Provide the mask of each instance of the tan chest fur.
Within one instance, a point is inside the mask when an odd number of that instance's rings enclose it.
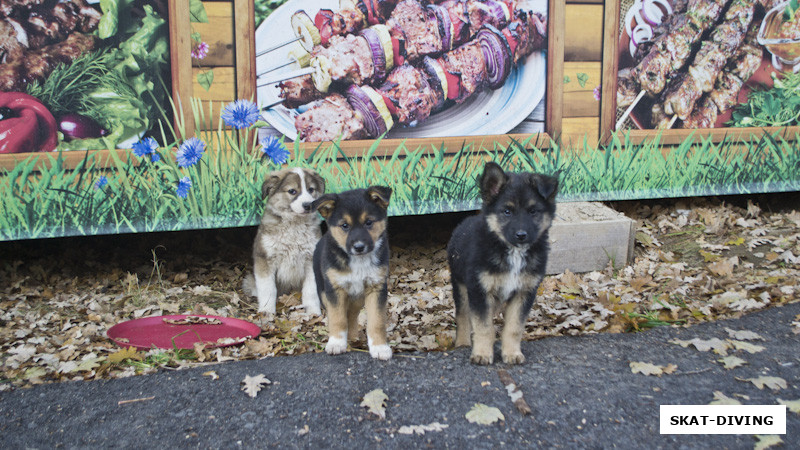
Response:
[[[479,280],[487,294],[500,302],[508,301],[514,293],[526,293],[536,288],[541,279],[541,277],[530,274],[524,270],[527,262],[525,258],[525,254],[526,249],[520,249],[514,248],[509,253],[507,257],[507,261],[509,268],[508,272],[498,273],[482,272],[479,276]]]

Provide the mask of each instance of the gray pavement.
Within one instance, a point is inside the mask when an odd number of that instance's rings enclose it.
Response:
[[[793,334],[791,323],[800,312],[800,302],[734,319],[684,328],[660,328],[641,333],[549,338],[522,344],[528,361],[521,366],[476,367],[468,363],[468,349],[439,353],[398,354],[389,362],[374,361],[363,351],[334,357],[317,354],[228,363],[115,380],[50,384],[0,394],[0,447],[5,448],[147,448],[151,447],[252,448],[400,448],[404,447],[459,448],[541,447],[552,448],[753,448],[757,440],[751,435],[659,435],[659,404],[708,404],[717,390],[746,404],[777,404],[777,399],[800,400],[800,335]],[[728,339],[727,329],[755,331],[765,339],[750,342],[767,347],[762,353],[731,352],[749,363],[727,371],[716,361],[720,356],[668,342],[674,339]],[[521,389],[534,414],[523,417],[512,404],[496,372],[505,368]],[[484,426],[468,422],[464,416],[476,402],[499,408],[506,421]],[[364,394],[380,387],[388,397],[385,419],[379,419],[359,405]],[[629,362],[678,365],[675,373],[658,377],[632,373]],[[245,376],[263,374],[274,383],[264,387],[255,399],[239,390]],[[795,447],[800,436],[800,415],[787,411],[787,434],[782,437],[785,449]],[[760,390],[746,379],[764,376],[781,377],[788,387],[779,391]],[[429,431],[423,435],[399,434],[402,425],[426,425],[436,422],[448,426],[441,431]],[[201,374],[212,369],[220,376],[216,381]],[[121,400],[150,398],[154,399],[118,405]]]

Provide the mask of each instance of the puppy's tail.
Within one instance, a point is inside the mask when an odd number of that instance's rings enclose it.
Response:
[[[242,288],[245,293],[251,296],[255,297],[257,296],[257,292],[256,288],[254,274],[250,273],[245,276],[242,282]]]

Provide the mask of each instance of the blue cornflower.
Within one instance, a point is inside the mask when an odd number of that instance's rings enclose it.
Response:
[[[106,176],[101,176],[96,182],[94,187],[97,191],[101,189],[108,184],[108,180]]]
[[[181,198],[186,198],[192,186],[191,179],[187,176],[180,179],[177,186],[177,195]]]
[[[226,105],[221,115],[226,125],[238,129],[243,129],[251,126],[260,118],[259,110],[256,104],[248,100],[237,100]]]
[[[262,152],[270,158],[275,163],[280,165],[286,162],[290,153],[284,144],[276,136],[267,136],[259,141],[262,146]]]
[[[189,167],[195,165],[201,158],[204,152],[205,143],[197,138],[193,137],[185,141],[180,147],[176,154],[176,159],[179,167]]]
[[[134,154],[139,157],[144,157],[150,154],[152,162],[156,162],[160,160],[160,156],[156,152],[158,145],[156,141],[151,137],[147,137],[133,144],[132,147]]]

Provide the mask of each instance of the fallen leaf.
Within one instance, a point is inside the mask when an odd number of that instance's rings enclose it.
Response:
[[[446,424],[441,424],[437,422],[432,423],[427,425],[410,425],[402,426],[398,429],[398,433],[407,435],[414,434],[422,435],[429,431],[442,431],[450,426]]]
[[[752,354],[757,353],[763,351],[765,347],[757,345],[742,341],[732,340],[728,340],[733,346],[737,350],[743,350],[748,352]]]
[[[100,366],[101,362],[107,359],[103,357],[89,357],[79,362],[75,370],[76,371],[91,371]]]
[[[727,350],[730,348],[731,344],[718,338],[713,338],[709,340],[704,340],[697,338],[688,341],[684,340],[672,340],[671,342],[680,345],[685,348],[690,345],[694,346],[698,350],[704,352],[712,350],[716,353],[723,355],[723,356],[727,354]]]
[[[130,359],[140,361],[143,359],[143,355],[137,351],[135,347],[129,347],[115,352],[108,356],[108,361],[113,364],[120,363],[127,359]]]
[[[753,383],[757,387],[762,390],[767,387],[773,390],[787,389],[787,384],[785,380],[781,378],[777,377],[762,376],[762,377],[756,378],[746,379],[742,381],[748,381]]]
[[[741,405],[741,402],[735,399],[728,397],[720,391],[714,391],[714,399],[708,404],[713,405]]]
[[[738,357],[731,355],[732,356],[727,356],[717,360],[722,363],[725,369],[732,369],[742,365],[747,364],[747,361]]]
[[[706,267],[714,274],[721,277],[731,276],[733,273],[734,265],[731,260],[721,260],[710,264]]]
[[[212,380],[216,380],[220,378],[218,374],[214,371],[213,370],[211,371],[207,371],[201,374],[204,376],[208,376],[211,377]]]
[[[376,389],[366,394],[361,402],[360,406],[368,408],[368,412],[376,415],[385,420],[386,412],[386,407],[385,402],[389,399],[382,389]]]
[[[788,401],[790,400],[783,400],[779,398],[777,401],[780,404],[786,405],[788,410],[793,413],[800,414],[800,399],[796,400]]]
[[[495,407],[490,407],[481,403],[476,403],[472,408],[465,416],[469,422],[484,425],[489,425],[498,421],[504,421],[505,419],[503,415],[499,409]]]
[[[297,435],[300,436],[302,436],[308,434],[310,430],[308,425],[306,423],[303,428],[297,431]]]
[[[757,440],[754,450],[763,450],[783,443],[782,439],[777,435],[753,435]]]
[[[241,388],[252,398],[255,398],[260,390],[261,390],[263,385],[268,385],[272,382],[262,374],[254,376],[249,376],[248,374],[242,382],[245,385]]]
[[[718,261],[721,257],[722,256],[701,250],[699,252],[701,256],[703,256],[705,262],[714,262]]]
[[[728,328],[724,328],[728,333],[729,337],[738,340],[763,340],[763,337],[756,333],[748,330],[735,330]]]
[[[648,376],[653,375],[660,377],[663,374],[670,374],[674,372],[677,367],[676,365],[670,364],[666,366],[661,366],[643,362],[630,362],[629,364],[631,369],[633,373],[640,373]]]

